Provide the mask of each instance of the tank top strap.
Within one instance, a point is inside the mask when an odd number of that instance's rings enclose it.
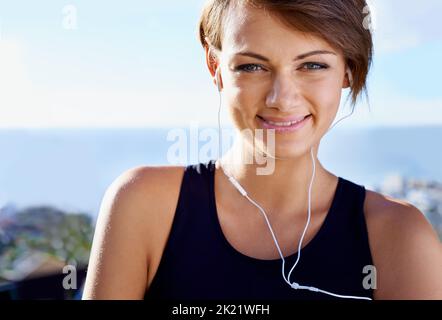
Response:
[[[198,242],[198,237],[202,238],[207,235],[202,234],[204,229],[197,233],[189,232],[187,228],[191,226],[196,229],[207,227],[211,222],[208,213],[211,209],[210,198],[210,194],[211,168],[214,168],[209,161],[204,163],[190,164],[185,167],[180,189],[176,212],[173,221],[169,240],[165,249],[167,252],[170,248],[169,247],[179,243],[184,239],[190,242]]]
[[[337,195],[338,199],[337,198],[334,214],[335,218],[329,220],[329,228],[327,228],[327,232],[335,239],[339,239],[343,242],[350,242],[359,241],[358,245],[362,245],[368,250],[365,252],[371,252],[368,249],[368,235],[364,212],[364,204],[366,192],[365,187],[344,178],[340,177],[341,183],[341,190]]]

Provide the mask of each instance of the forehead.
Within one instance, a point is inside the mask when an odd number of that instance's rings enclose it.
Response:
[[[286,25],[266,11],[262,9],[256,8],[243,4],[235,4],[230,8],[224,24],[224,36],[222,45],[223,51],[230,53],[252,48],[264,50],[269,49],[273,51],[288,52],[304,52],[321,49],[326,50],[335,51],[328,42],[321,38],[316,36],[298,31]]]

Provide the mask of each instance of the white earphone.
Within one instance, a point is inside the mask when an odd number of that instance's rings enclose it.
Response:
[[[308,290],[314,292],[318,292],[340,298],[367,300],[372,300],[372,298],[360,296],[344,295],[338,294],[315,287],[302,285],[294,281],[290,281],[291,274],[299,262],[301,254],[302,243],[310,222],[311,216],[311,191],[316,169],[313,152],[313,146],[310,150],[313,166],[313,171],[308,192],[308,215],[307,222],[304,228],[300,241],[298,245],[297,258],[287,277],[285,275],[285,259],[282,253],[275,235],[270,223],[264,210],[261,206],[248,196],[246,191],[233,176],[227,173],[222,165],[220,164],[222,170],[232,184],[241,194],[243,196],[259,209],[263,215],[271,233],[279,254],[282,260],[282,276],[284,280],[292,289],[299,290]]]
[[[218,91],[221,92],[221,83],[220,79],[219,66],[216,70],[215,75],[215,79],[217,86]]]
[[[248,196],[246,191],[233,176],[227,173],[220,160],[220,166],[223,172],[232,184],[241,194],[243,196],[256,207],[258,208],[263,215],[271,233],[279,254],[282,260],[282,275],[285,282],[292,288],[296,290],[308,290],[314,292],[318,292],[340,298],[367,300],[373,300],[368,297],[346,295],[342,295],[334,293],[311,286],[300,285],[299,283],[290,281],[290,277],[292,272],[299,262],[301,254],[302,243],[310,222],[311,214],[311,190],[312,188],[316,170],[316,166],[313,153],[313,147],[311,147],[310,152],[313,165],[313,170],[308,193],[308,217],[299,244],[298,244],[297,259],[290,271],[287,278],[285,274],[285,260],[280,248],[277,240],[270,223],[264,210],[261,206]],[[221,156],[221,130],[220,119],[221,97],[221,83],[220,79],[219,68],[217,68],[215,75],[215,79],[219,93],[220,99],[218,114],[218,124],[219,146],[219,159]],[[350,68],[347,68],[347,73],[351,87],[353,84],[353,80]],[[335,125],[340,121],[351,115],[351,114],[339,120]],[[333,125],[329,130],[330,130],[335,126]]]

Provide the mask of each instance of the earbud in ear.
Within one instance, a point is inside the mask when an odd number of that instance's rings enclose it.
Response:
[[[221,92],[221,84],[220,77],[219,68],[217,68],[216,71],[215,75],[215,79],[217,86],[219,92]]]

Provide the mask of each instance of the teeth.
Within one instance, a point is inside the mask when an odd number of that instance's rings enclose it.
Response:
[[[264,120],[267,122],[272,125],[279,126],[290,126],[297,123],[301,122],[304,119],[302,119],[298,121],[286,122],[275,122],[267,120]]]

